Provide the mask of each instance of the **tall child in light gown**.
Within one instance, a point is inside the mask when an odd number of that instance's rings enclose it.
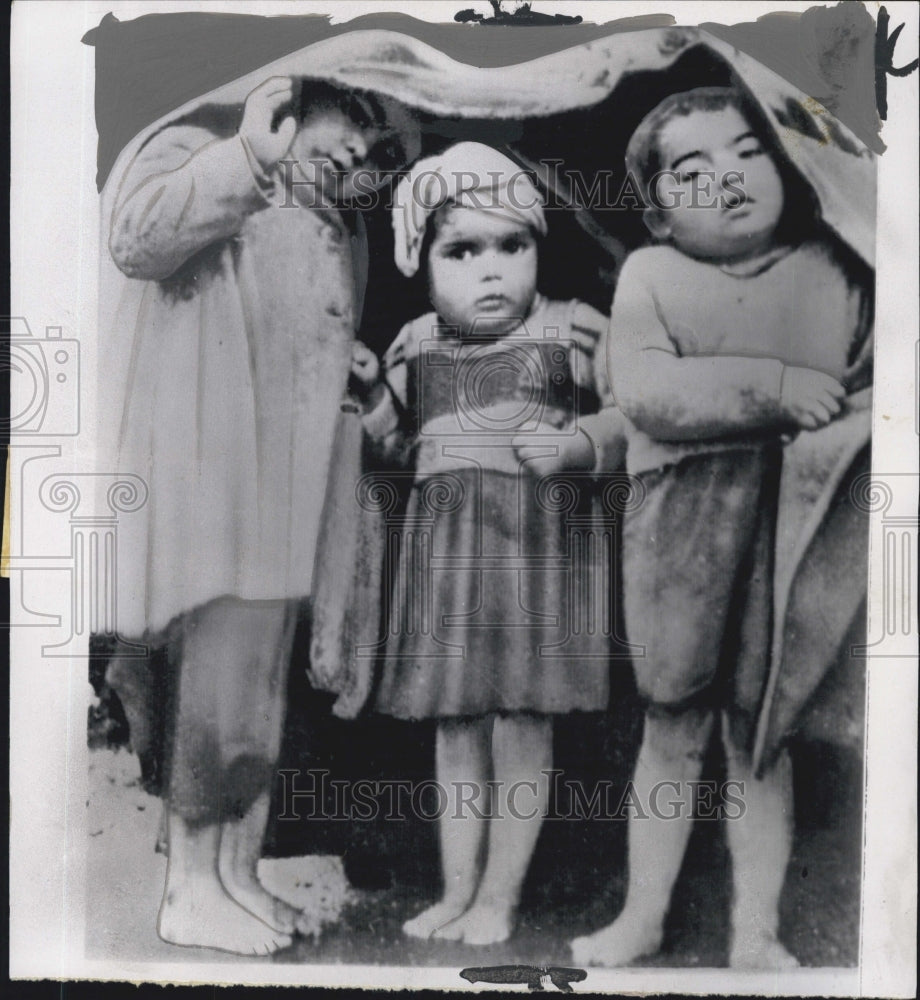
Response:
[[[116,337],[134,336],[131,367],[120,427],[118,468],[144,478],[150,498],[119,545],[119,626],[124,635],[167,650],[178,667],[166,780],[169,862],[157,927],[162,939],[176,945],[214,948],[245,955],[266,955],[290,945],[294,931],[314,932],[317,920],[268,893],[257,876],[282,730],[297,602],[310,592],[323,494],[330,464],[339,399],[345,390],[359,311],[360,235],[355,214],[344,210],[359,194],[356,184],[382,178],[381,161],[396,155],[394,113],[404,125],[399,134],[415,135],[416,127],[396,103],[315,81],[273,76],[251,91],[243,107],[207,103],[153,133],[123,170],[112,213],[110,247],[115,264],[130,279],[124,299],[137,310],[112,322]],[[136,740],[147,675],[145,661],[118,654],[108,668],[108,681],[123,699]]]
[[[569,636],[564,656],[552,654],[583,609],[577,605],[565,524],[541,477],[570,470],[592,470],[604,449],[611,465],[623,457],[615,418],[582,417],[597,409],[599,389],[593,355],[606,319],[587,304],[547,300],[537,291],[538,250],[547,230],[541,198],[530,179],[502,153],[477,143],[462,143],[417,164],[399,186],[394,214],[397,264],[404,274],[425,276],[433,311],[405,325],[384,359],[384,376],[365,426],[384,452],[407,438],[414,458],[414,480],[396,575],[390,579],[390,629],[375,710],[403,719],[437,719],[436,773],[447,800],[439,826],[443,891],[439,900],[403,926],[406,934],[482,945],[503,941],[511,932],[522,885],[547,806],[554,714],[606,709],[608,700],[608,638],[600,631]],[[374,362],[365,355],[356,364],[369,383]]]

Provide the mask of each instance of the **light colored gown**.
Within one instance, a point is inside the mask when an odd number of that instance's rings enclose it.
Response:
[[[173,125],[154,135],[129,165],[121,179],[112,217],[110,250],[117,265],[129,278],[112,334],[132,341],[118,440],[118,471],[142,476],[150,498],[140,512],[126,519],[120,539],[118,627],[124,637],[158,632],[176,616],[225,594],[255,600],[309,595],[322,505],[339,407],[346,386],[360,298],[354,276],[363,245],[343,212],[281,206],[284,193],[256,180],[239,138],[219,136],[199,125]]]

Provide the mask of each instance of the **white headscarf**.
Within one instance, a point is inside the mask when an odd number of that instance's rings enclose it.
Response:
[[[462,142],[450,147],[439,155],[419,160],[397,186],[394,201],[393,216],[395,264],[404,275],[411,277],[419,270],[421,248],[429,217],[439,208],[448,204],[491,212],[504,218],[523,223],[544,236],[547,230],[543,209],[543,200],[528,174],[509,158],[492,147],[476,142]]]

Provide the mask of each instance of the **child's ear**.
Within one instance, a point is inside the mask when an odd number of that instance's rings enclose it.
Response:
[[[667,240],[671,234],[671,227],[666,218],[663,212],[655,208],[646,208],[643,213],[643,220],[650,233],[658,240]]]

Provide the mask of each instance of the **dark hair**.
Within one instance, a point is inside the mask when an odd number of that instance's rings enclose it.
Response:
[[[292,112],[297,122],[301,125],[311,114],[324,110],[337,110],[347,117],[363,130],[377,129],[386,130],[388,122],[386,109],[380,99],[373,92],[340,85],[327,80],[306,77],[299,80],[300,86],[295,88],[291,105],[278,109],[272,121],[272,130],[276,129],[281,120]],[[406,152],[396,132],[389,132],[374,148],[370,156],[381,169],[389,169],[397,167],[405,160]]]
[[[386,113],[379,99],[373,93],[340,85],[330,81],[312,78],[301,78],[299,88],[295,89],[293,107],[295,118],[301,123],[312,113],[321,109],[333,109],[341,111],[361,127],[383,127],[386,123]]]
[[[662,170],[660,143],[661,132],[666,124],[677,117],[685,117],[695,112],[713,112],[733,108],[750,120],[750,116],[741,95],[736,89],[728,87],[701,87],[692,90],[670,95],[645,116],[629,140],[625,155],[627,169],[640,183],[644,195],[653,177]],[[760,124],[751,121],[752,125]]]
[[[816,194],[808,183],[794,167],[777,142],[762,111],[738,87],[701,87],[670,95],[645,116],[630,138],[625,155],[627,170],[639,182],[640,190],[648,205],[652,204],[648,191],[650,182],[663,168],[659,139],[664,126],[674,118],[687,116],[695,112],[713,112],[734,108],[744,117],[773,160],[782,180],[785,199],[783,214],[776,234],[789,242],[798,242],[819,223],[820,216],[819,205]]]

